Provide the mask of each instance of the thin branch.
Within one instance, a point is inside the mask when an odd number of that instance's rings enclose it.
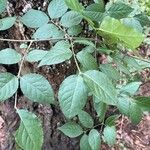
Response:
[[[30,43],[27,49],[25,50],[24,55],[22,58],[19,69],[17,76],[18,80],[19,78],[20,80],[21,72],[25,58],[27,54],[27,53],[29,50],[33,42],[34,41],[30,41]],[[18,95],[16,91],[15,97],[14,108],[17,109],[17,99]]]

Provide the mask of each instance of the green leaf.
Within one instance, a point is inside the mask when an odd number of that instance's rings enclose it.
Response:
[[[120,112],[129,117],[130,120],[131,118],[132,123],[137,124],[141,121],[142,117],[142,112],[140,107],[136,104],[135,100],[132,99],[128,97],[120,97],[118,100],[117,106]]]
[[[52,0],[49,4],[48,8],[48,12],[51,19],[58,18],[62,16],[67,10],[68,8],[65,2],[65,0]]]
[[[0,14],[5,11],[5,10],[7,6],[7,0],[0,0]]]
[[[104,12],[105,11],[104,6],[103,4],[96,3],[92,3],[94,4],[91,4],[88,6],[86,8],[87,11],[100,12]]]
[[[138,106],[143,110],[146,111],[150,111],[150,97],[146,97],[140,96],[135,98],[136,101],[135,101]]]
[[[120,89],[120,92],[124,94],[134,95],[138,90],[140,86],[142,83],[140,82],[132,82],[124,86]]]
[[[85,134],[81,137],[80,142],[80,150],[91,150],[91,148],[88,141],[88,136]]]
[[[109,117],[105,120],[105,124],[108,126],[114,126],[116,122],[116,120],[117,120],[119,116],[117,115],[113,115]]]
[[[115,67],[112,66],[112,64],[101,64],[100,66],[100,70],[107,75],[110,79],[115,80],[119,80],[121,77],[118,71]]]
[[[61,85],[58,93],[58,97],[60,105],[62,111],[66,117],[71,118],[77,115],[81,109],[85,106],[87,99],[87,90],[83,80],[81,76],[73,75],[66,78]]]
[[[123,24],[118,20],[114,19],[115,18],[106,17],[103,21],[99,29],[100,32],[98,33],[101,35],[108,41],[113,44],[121,43],[122,45],[132,49],[134,49],[138,47],[139,47],[143,40],[144,39],[143,34],[138,32],[132,28],[128,27]]]
[[[43,136],[42,125],[40,121],[36,115],[32,113],[22,109],[23,110],[17,110],[17,114],[18,113],[21,120],[21,122],[19,128],[16,132],[15,137],[15,139],[18,145],[24,150],[41,150],[42,148],[43,140]]]
[[[83,74],[85,82],[86,82],[91,91],[96,97],[100,98],[102,102],[112,105],[115,105],[117,101],[117,94],[116,90],[113,85],[112,83],[106,75],[101,72],[94,70],[90,70],[92,71],[88,71]]]
[[[125,25],[129,27],[134,28],[138,31],[136,32],[141,32],[142,33],[143,32],[143,28],[140,23],[139,21],[134,18],[125,18],[122,20]]]
[[[109,146],[113,146],[116,142],[116,138],[117,134],[115,126],[111,126],[110,128],[110,126],[106,126],[104,129],[103,133],[104,135],[104,139],[107,143]]]
[[[83,131],[81,127],[77,124],[73,122],[69,122],[58,128],[60,131],[61,131],[67,136],[71,138],[73,138],[77,137],[83,133]]]
[[[72,56],[72,51],[70,49],[70,44],[68,42],[64,41],[60,41],[56,43],[54,47],[53,46],[49,52],[48,50],[48,52],[42,59],[39,65],[39,67],[45,65],[49,65],[58,64],[70,59]]]
[[[41,39],[56,38],[63,38],[64,37],[64,33],[60,30],[57,28],[59,27],[57,27],[53,24],[46,24],[37,29],[35,33],[33,34],[33,38],[37,39]]]
[[[74,11],[70,11],[66,13],[62,16],[62,17],[60,21],[63,26],[66,27],[70,27],[76,25],[77,25],[82,21],[83,17],[78,13]]]
[[[74,43],[77,43],[83,45],[90,46],[94,48],[95,48],[95,44],[92,42],[83,38],[80,38],[74,41]]]
[[[88,128],[92,128],[94,124],[92,117],[86,112],[81,110],[78,114],[79,120],[84,127]]]
[[[3,101],[13,96],[17,90],[18,88],[18,78],[15,76],[9,73],[1,73],[0,76],[0,101]]]
[[[81,12],[84,8],[81,3],[80,4],[78,0],[65,0],[66,5],[71,9],[78,12]]]
[[[95,100],[96,99],[97,99],[95,96],[94,101],[94,108],[97,114],[100,119],[100,121],[103,121],[105,117],[105,115],[107,111],[108,108],[106,104],[102,102],[101,101],[97,103]]]
[[[21,62],[21,55],[13,49],[9,48],[7,48],[0,51],[0,64],[10,64],[8,65],[12,64],[15,64],[19,62],[20,60]]]
[[[142,27],[147,26],[149,26],[150,25],[150,21],[148,17],[149,16],[147,16],[143,14],[137,14],[139,15],[135,15],[134,18],[138,20],[142,26]]]
[[[133,10],[134,9],[130,7],[130,6],[120,2],[112,4],[112,6],[108,9],[106,13],[108,14],[106,15],[110,15],[109,16],[117,19],[126,18]]]
[[[72,36],[76,36],[82,32],[82,27],[80,25],[77,25],[70,27],[67,32],[68,32],[68,34]]]
[[[86,70],[97,70],[98,68],[98,66],[95,58],[89,53],[82,51],[81,51],[77,53],[77,58],[79,62],[80,62],[84,69],[84,70],[88,71]]]
[[[32,62],[36,62],[42,60],[42,58],[49,52],[47,51],[35,49],[31,51],[27,54],[26,59],[27,61]]]
[[[88,140],[92,150],[100,150],[101,142],[100,135],[98,131],[94,129],[92,129],[89,134],[89,136]]]
[[[54,94],[51,86],[47,80],[42,76],[38,74],[28,74],[21,77],[20,82],[20,86],[23,93],[26,97],[35,102],[44,103],[49,104],[54,103]]]
[[[16,20],[16,17],[5,17],[7,18],[0,19],[0,23],[2,24],[0,27],[0,31],[6,30],[12,27],[14,24]]]
[[[43,25],[48,23],[49,19],[47,15],[43,12],[38,10],[30,9],[26,14],[21,17],[20,16],[20,21],[25,25],[28,27],[33,28],[37,28],[43,26]]]

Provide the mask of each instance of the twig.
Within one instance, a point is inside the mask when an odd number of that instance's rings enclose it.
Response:
[[[24,55],[22,58],[19,69],[17,76],[18,80],[19,78],[20,80],[21,72],[25,58],[27,54],[27,53],[29,50],[33,42],[31,41],[27,49],[25,50]],[[18,95],[16,91],[15,97],[14,108],[17,109],[17,99]]]

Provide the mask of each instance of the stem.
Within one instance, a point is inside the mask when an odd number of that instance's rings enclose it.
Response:
[[[27,49],[25,50],[24,55],[22,58],[19,69],[17,76],[18,80],[19,78],[20,80],[21,72],[25,58],[27,54],[27,53],[29,50],[33,42],[34,41],[30,41],[30,43]],[[14,107],[17,111],[17,100],[18,94],[16,91],[15,98]]]

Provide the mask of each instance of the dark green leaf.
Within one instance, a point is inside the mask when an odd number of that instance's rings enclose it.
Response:
[[[109,117],[108,117],[105,122],[106,125],[109,126],[114,126],[119,116],[117,115],[113,115]]]
[[[82,27],[80,25],[77,25],[70,27],[67,32],[68,32],[68,34],[72,36],[76,36],[82,32]]]

